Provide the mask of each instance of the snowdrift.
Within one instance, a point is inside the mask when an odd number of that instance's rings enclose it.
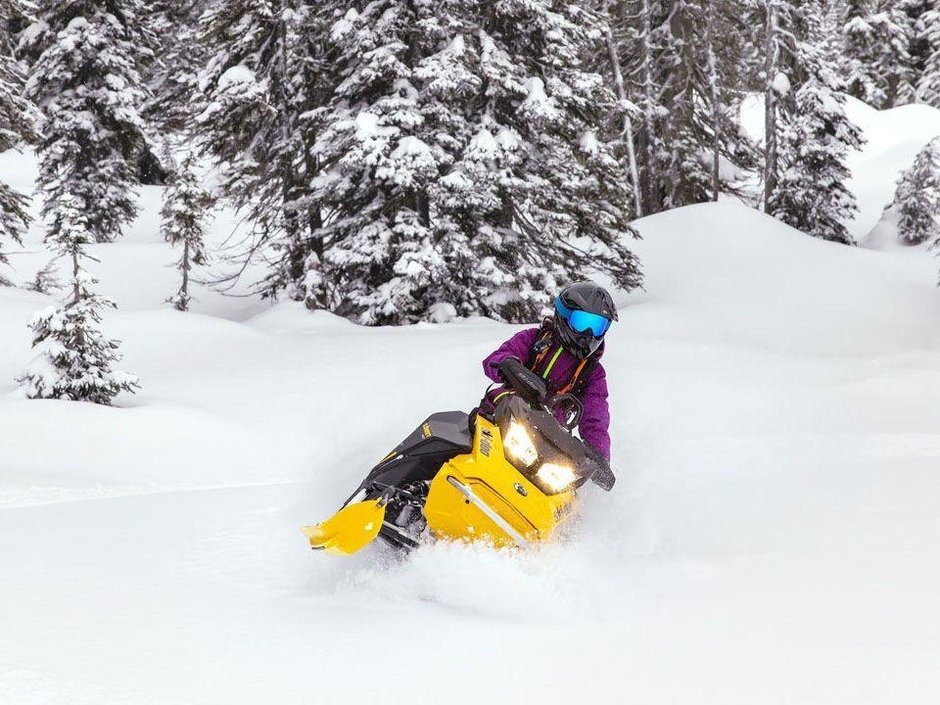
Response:
[[[265,310],[220,297],[201,301],[194,315],[164,309],[157,295],[170,253],[154,245],[153,208],[126,242],[104,246],[99,274],[110,295],[131,303],[107,318],[109,332],[124,340],[125,368],[140,374],[144,391],[113,409],[18,399],[11,381],[30,358],[25,322],[45,297],[0,289],[0,418],[3,458],[0,468],[0,601],[0,701],[15,703],[208,703],[459,702],[828,703],[934,702],[940,693],[937,668],[940,481],[940,310],[933,258],[842,247],[814,240],[743,206],[721,203],[686,208],[639,221],[647,289],[621,298],[621,321],[612,329],[606,362],[612,390],[614,456],[620,482],[612,495],[586,491],[582,516],[562,543],[525,555],[443,544],[421,550],[405,562],[376,550],[344,562],[310,553],[296,527],[330,513],[372,464],[430,411],[473,406],[485,387],[478,361],[515,328],[484,321],[370,330],[287,303]]]

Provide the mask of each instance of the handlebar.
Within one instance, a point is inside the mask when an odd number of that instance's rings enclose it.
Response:
[[[528,403],[535,408],[544,407],[547,392],[547,388],[544,380],[528,368],[518,359],[511,357],[501,361],[498,367],[499,375],[506,385],[518,394]]]
[[[535,409],[542,409],[552,413],[560,407],[565,415],[565,428],[571,432],[579,423],[583,414],[583,403],[573,394],[567,393],[548,398],[548,393],[545,381],[515,357],[505,358],[499,365],[498,369],[501,377],[507,386],[513,390]]]

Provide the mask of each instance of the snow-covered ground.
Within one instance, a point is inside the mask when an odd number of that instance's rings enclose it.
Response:
[[[30,359],[27,319],[47,298],[0,288],[0,703],[222,705],[249,703],[627,702],[677,704],[936,703],[940,693],[940,296],[935,286],[937,261],[923,252],[849,248],[816,241],[733,202],[694,206],[640,221],[647,290],[621,298],[621,321],[612,329],[606,362],[612,390],[614,461],[621,481],[610,495],[586,489],[580,519],[564,542],[525,554],[450,545],[428,546],[402,562],[377,549],[344,560],[309,552],[297,527],[328,516],[374,463],[431,410],[472,407],[485,387],[478,361],[515,329],[487,321],[368,330],[288,303],[275,306],[200,291],[195,313],[180,314],[160,303],[174,290],[173,254],[155,232],[158,189],[146,189],[143,218],[123,242],[96,248],[103,290],[121,303],[106,328],[124,341],[125,369],[140,374],[143,390],[114,408],[19,399],[12,381]],[[45,258],[34,237],[13,261],[26,279]],[[0,173],[30,182],[29,161],[0,154]],[[858,175],[877,194],[896,177]],[[216,221],[217,238],[232,229],[231,217]],[[903,151],[885,137],[881,154]]]

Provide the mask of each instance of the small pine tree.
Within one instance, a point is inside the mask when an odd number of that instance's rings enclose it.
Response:
[[[893,204],[899,215],[898,234],[900,241],[912,245],[920,244],[940,237],[940,138],[934,138],[923,147],[910,167],[902,173],[897,183]]]
[[[109,405],[121,391],[133,392],[139,387],[137,376],[113,370],[111,365],[121,358],[117,351],[120,342],[105,337],[99,329],[103,309],[116,307],[113,301],[94,292],[92,288],[98,281],[80,266],[86,256],[83,247],[93,240],[82,204],[74,197],[65,195],[56,214],[56,238],[50,243],[59,255],[70,258],[72,263],[71,296],[61,305],[48,307],[35,315],[28,325],[33,333],[33,346],[39,353],[22,376],[16,378],[28,398],[51,399],[65,399]]]
[[[55,260],[48,263],[42,268],[36,272],[32,281],[26,283],[22,286],[27,290],[42,294],[50,294],[61,289],[62,286],[58,276]]]
[[[195,167],[195,157],[191,152],[180,162],[170,178],[169,185],[164,194],[164,199],[161,215],[162,220],[161,231],[165,240],[174,246],[182,244],[182,251],[178,264],[182,279],[178,292],[168,300],[177,310],[184,311],[188,310],[190,300],[189,285],[191,268],[206,264],[204,216],[211,205],[211,195],[201,187]]]
[[[26,207],[28,198],[0,181],[0,265],[9,265],[9,260],[3,248],[5,242],[11,242],[22,245],[22,237],[30,221]],[[9,286],[13,283],[0,272],[0,286]]]

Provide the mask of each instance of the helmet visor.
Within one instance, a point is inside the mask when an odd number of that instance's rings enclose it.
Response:
[[[558,299],[556,302],[556,309],[565,319],[574,331],[578,333],[589,333],[598,338],[602,338],[611,325],[611,321],[607,318],[601,315],[580,310],[570,310]]]

